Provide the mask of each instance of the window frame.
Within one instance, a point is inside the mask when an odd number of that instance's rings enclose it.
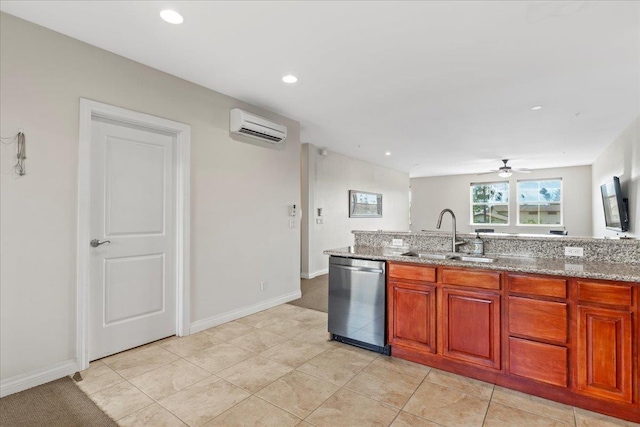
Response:
[[[563,179],[559,176],[554,178],[544,178],[518,179],[516,182],[516,227],[538,227],[547,228],[564,227],[564,188]],[[538,182],[542,181],[560,181],[560,201],[558,202],[560,206],[560,224],[524,224],[520,223],[520,208],[521,204],[518,196],[519,192],[519,184],[522,182]],[[537,206],[541,206],[539,202]],[[538,212],[538,220],[539,218],[539,210]],[[530,202],[525,204],[531,204]]]
[[[507,227],[511,225],[510,221],[511,217],[511,188],[509,180],[505,180],[503,181],[477,182],[471,182],[470,185],[469,199],[470,203],[470,226],[488,226]],[[474,203],[473,198],[473,190],[475,186],[490,185],[492,184],[507,184],[506,192],[508,199],[506,203]],[[502,206],[506,206],[507,210],[507,223],[475,223],[474,210],[474,205],[484,205],[493,206],[497,205]]]

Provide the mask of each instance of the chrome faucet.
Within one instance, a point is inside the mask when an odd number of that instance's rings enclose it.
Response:
[[[444,209],[440,212],[436,227],[438,229],[440,229],[443,216],[446,212],[450,213],[452,218],[452,252],[455,253],[457,252],[457,246],[466,243],[463,241],[457,241],[456,234],[456,218],[454,212],[450,209],[446,208],[448,209]]]

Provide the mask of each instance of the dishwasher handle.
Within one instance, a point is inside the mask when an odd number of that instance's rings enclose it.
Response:
[[[363,267],[357,267],[338,265],[333,264],[331,267],[334,268],[344,269],[354,271],[369,272],[373,273],[382,274],[384,271],[381,269],[375,269]]]

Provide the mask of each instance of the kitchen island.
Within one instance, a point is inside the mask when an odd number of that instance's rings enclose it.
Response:
[[[638,323],[640,280],[639,245],[637,241],[597,241],[593,239],[556,239],[516,238],[487,245],[487,256],[493,258],[493,262],[466,262],[461,260],[420,258],[403,254],[427,251],[431,254],[446,253],[446,236],[416,233],[356,232],[356,245],[324,252],[333,256],[387,261],[387,341],[394,356],[557,401],[640,423],[638,345],[640,338]],[[560,247],[580,245],[584,250],[583,258],[557,256]],[[554,257],[521,256],[532,248],[541,248],[541,254]],[[391,243],[400,238],[411,243],[403,247],[393,247]],[[509,247],[513,253],[499,253],[494,249]],[[374,245],[362,245],[363,241]]]

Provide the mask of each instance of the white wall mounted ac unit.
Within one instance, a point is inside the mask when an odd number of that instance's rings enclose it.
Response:
[[[230,132],[232,133],[254,138],[274,144],[278,144],[285,140],[287,133],[286,127],[270,121],[266,119],[252,114],[237,108],[233,108],[230,113]]]

